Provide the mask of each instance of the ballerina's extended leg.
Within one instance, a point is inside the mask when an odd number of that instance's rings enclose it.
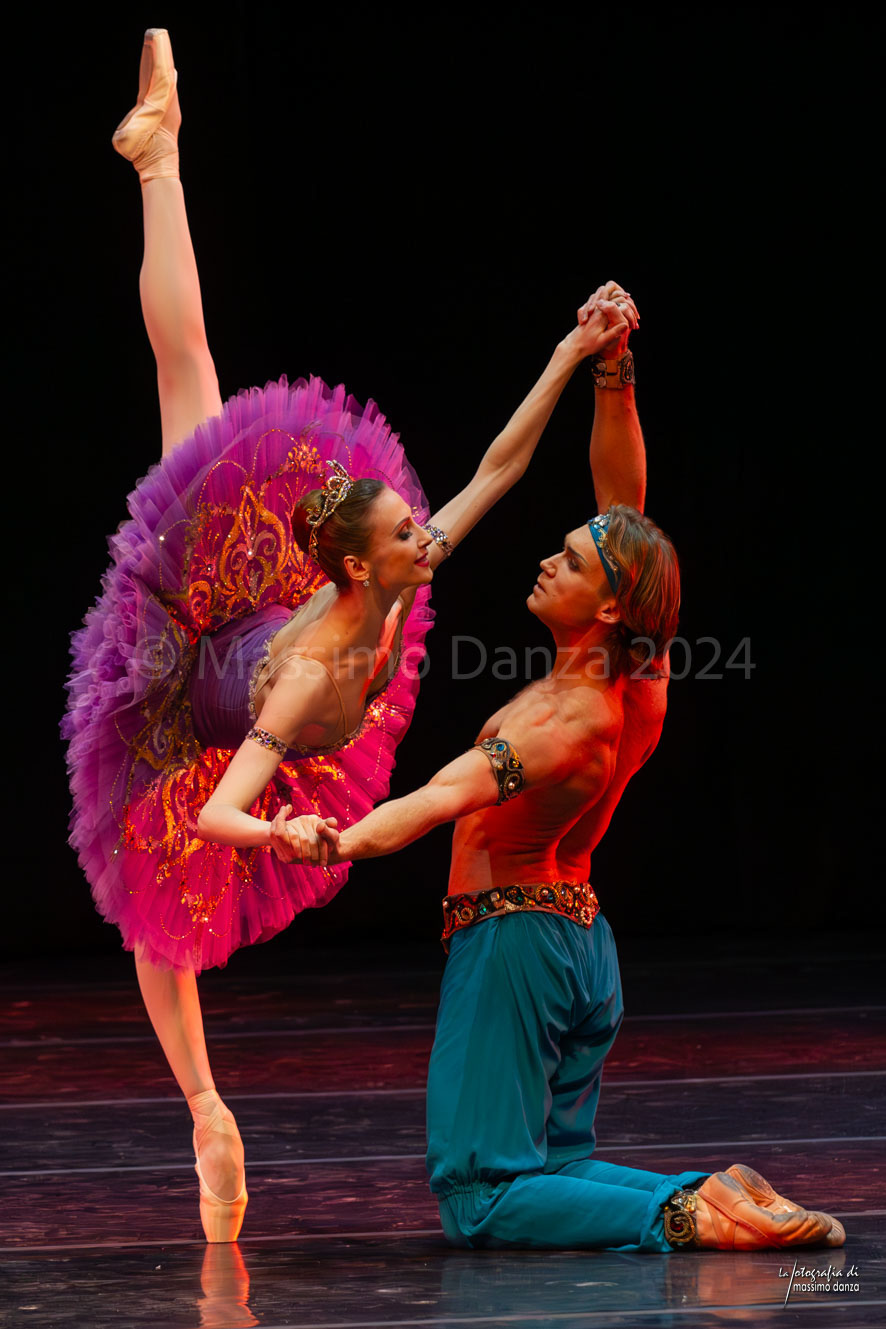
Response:
[[[207,342],[199,280],[179,173],[178,133],[181,120],[176,77],[168,34],[164,30],[152,29],[145,33],[138,102],[114,134],[114,146],[135,165],[141,179],[144,219],[144,258],[139,281],[144,321],[156,360],[164,455],[206,419],[219,413],[222,404],[215,369]]]

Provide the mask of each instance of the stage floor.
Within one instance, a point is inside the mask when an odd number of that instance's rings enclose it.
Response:
[[[882,941],[848,935],[781,938],[753,936],[678,944],[630,940],[621,945],[627,1017],[607,1067],[598,1120],[598,1157],[660,1171],[715,1170],[738,1160],[752,1164],[788,1195],[841,1217],[849,1237],[842,1251],[628,1255],[605,1252],[462,1252],[446,1247],[424,1176],[424,1083],[443,956],[439,950],[302,952],[290,942],[255,948],[201,980],[209,1045],[218,1086],[236,1114],[247,1150],[250,1204],[239,1244],[206,1248],[200,1230],[188,1115],[141,1008],[129,957],[3,968],[0,972],[3,1056],[0,1241],[5,1277],[0,1323],[18,1326],[303,1326],[307,1329],[357,1329],[364,1326],[592,1326],[749,1325],[875,1326],[886,1320],[884,1149],[886,1081]],[[828,1290],[800,1291],[802,1266],[830,1270]]]

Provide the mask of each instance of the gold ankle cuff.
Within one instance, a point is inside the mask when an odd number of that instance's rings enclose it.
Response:
[[[678,1190],[665,1205],[663,1210],[665,1238],[673,1248],[698,1246],[696,1217],[697,1197],[694,1191]]]

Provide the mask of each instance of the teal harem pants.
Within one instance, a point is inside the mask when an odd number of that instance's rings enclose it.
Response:
[[[678,1189],[704,1181],[708,1173],[686,1172],[671,1177],[594,1160],[594,1123],[603,1065],[621,1023],[623,1008],[617,957],[611,930],[600,914],[588,930],[559,915],[530,911],[497,916],[454,933],[444,978],[428,1083],[428,1170],[447,1239],[456,1246],[478,1247],[607,1248],[629,1251],[670,1252],[663,1230],[662,1206]]]

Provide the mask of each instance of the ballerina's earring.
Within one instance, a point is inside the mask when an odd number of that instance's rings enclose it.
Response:
[[[368,577],[363,580],[362,584],[365,591],[369,591],[370,585],[370,578]]]

